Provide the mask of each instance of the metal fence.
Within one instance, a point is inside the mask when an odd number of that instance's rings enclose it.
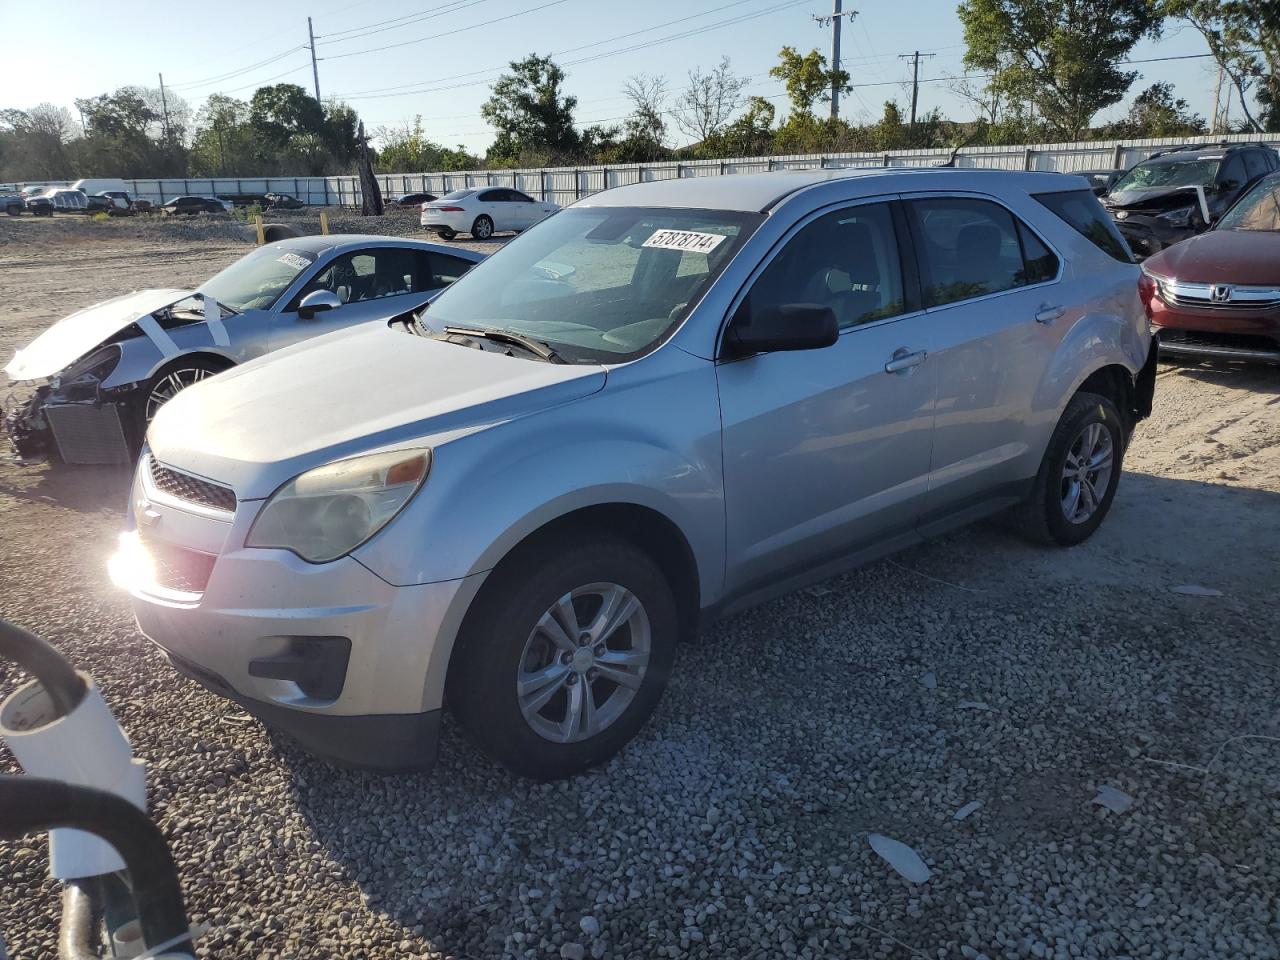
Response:
[[[800,169],[935,166],[949,160],[948,148],[861,153],[838,153],[531,169],[391,174],[377,177],[385,197],[425,191],[439,196],[458,189],[503,185],[563,205],[610,187],[667,179]],[[963,148],[955,159],[958,167],[1069,172],[1098,169],[1126,169],[1164,148],[1187,143],[1213,144],[1261,141],[1280,150],[1280,135],[1217,136]],[[321,177],[142,179],[125,181],[133,195],[157,203],[182,195],[221,195],[275,192],[289,194],[313,206],[360,206],[360,184],[356,176]]]

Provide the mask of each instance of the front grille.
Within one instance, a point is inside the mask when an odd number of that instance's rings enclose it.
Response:
[[[151,482],[156,489],[175,498],[228,512],[234,512],[237,503],[234,491],[227,487],[166,467],[151,457],[149,467]]]
[[[1275,288],[1245,285],[1194,283],[1160,279],[1159,286],[1162,299],[1170,305],[1197,309],[1253,311],[1264,311],[1280,308],[1280,288]]]
[[[216,556],[192,550],[158,540],[144,538],[143,543],[152,564],[152,571],[155,585],[168,590],[194,594],[203,593],[206,587],[216,560]]]
[[[1193,347],[1213,347],[1217,348],[1265,351],[1276,351],[1280,344],[1272,338],[1258,335],[1196,331],[1167,327],[1162,327],[1159,332],[1160,343]]]

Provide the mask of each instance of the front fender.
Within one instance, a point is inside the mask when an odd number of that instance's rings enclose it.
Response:
[[[713,365],[673,349],[679,369],[652,376],[612,369],[602,392],[535,415],[458,437],[435,447],[430,478],[402,515],[354,556],[393,584],[403,585],[457,579],[493,568],[521,540],[547,523],[584,507],[621,503],[650,508],[670,520],[685,536],[697,564],[704,600],[720,593],[724,572],[724,518],[719,415]]]

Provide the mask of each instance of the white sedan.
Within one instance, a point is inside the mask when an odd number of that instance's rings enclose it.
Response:
[[[470,233],[475,240],[487,240],[498,232],[520,232],[560,209],[557,204],[547,201],[538,201],[519,191],[510,188],[488,187],[458,190],[421,205],[420,223],[422,227],[434,231],[444,240],[450,240],[460,233]]]

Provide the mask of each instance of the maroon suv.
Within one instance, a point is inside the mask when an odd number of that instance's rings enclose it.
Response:
[[[1163,354],[1203,356],[1280,363],[1280,172],[1262,179],[1222,216],[1212,230],[1163,250],[1143,263],[1140,290]]]

